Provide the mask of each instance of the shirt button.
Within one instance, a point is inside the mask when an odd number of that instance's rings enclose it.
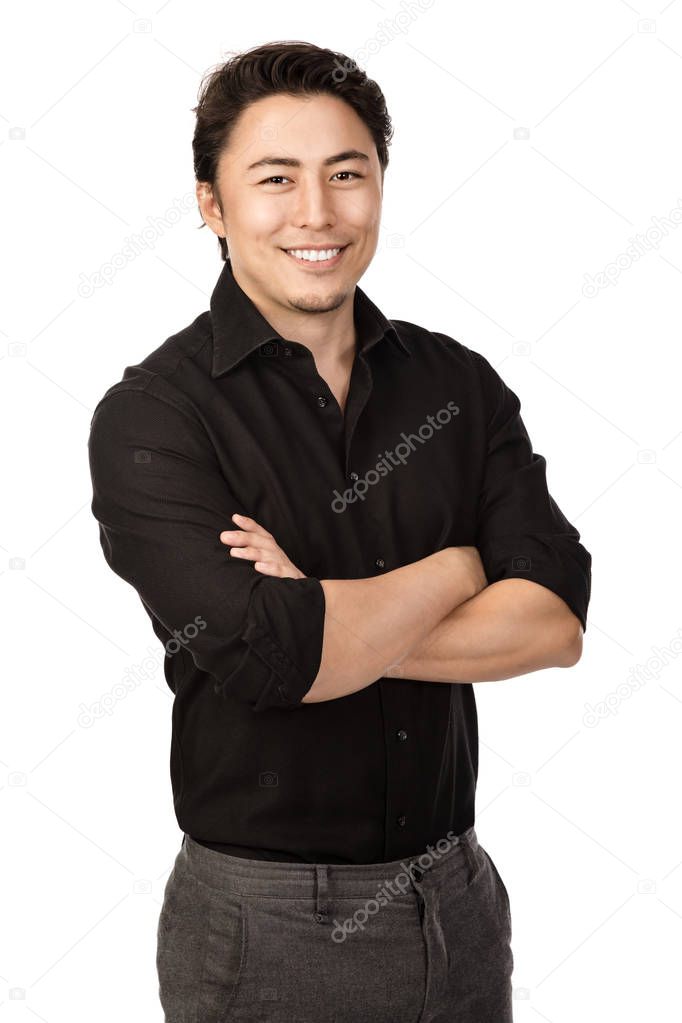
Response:
[[[402,815],[397,818],[397,822],[400,827],[404,827],[406,823],[407,818],[403,815]]]
[[[353,471],[351,472],[350,472],[349,476],[351,480],[356,481],[359,477],[357,473]]]
[[[406,731],[401,729],[397,733],[397,737],[400,741],[404,741],[406,740],[408,736]]]
[[[381,569],[385,567],[385,562],[383,558],[377,558],[375,561],[375,567]]]
[[[317,399],[318,404],[320,407],[324,407],[328,404],[328,400],[326,396],[322,395],[320,395]]]

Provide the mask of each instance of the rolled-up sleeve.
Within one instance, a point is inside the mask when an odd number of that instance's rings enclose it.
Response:
[[[133,586],[149,611],[171,635],[197,621],[201,623],[184,645],[198,668],[212,676],[216,692],[250,704],[254,711],[298,706],[314,682],[321,660],[325,610],[324,590],[317,578],[290,579],[266,576],[256,571],[252,561],[229,557],[228,547],[219,540],[220,531],[238,528],[231,518],[235,512],[256,518],[252,509],[241,507],[230,492],[208,434],[199,419],[145,389],[126,388],[107,392],[96,407],[91,421],[88,447],[93,496],[91,510],[99,524],[100,543],[107,563],[116,574]]]
[[[477,522],[477,545],[489,584],[507,578],[524,578],[545,586],[561,597],[586,630],[591,587],[591,555],[580,542],[580,533],[567,519],[548,491],[545,458],[533,451],[529,436],[521,416],[519,399],[482,355],[472,351],[478,369],[487,421],[487,446],[482,486],[479,496]]]

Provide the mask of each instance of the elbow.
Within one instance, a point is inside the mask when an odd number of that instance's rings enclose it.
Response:
[[[328,667],[321,666],[312,684],[301,700],[302,703],[314,703],[326,701],[335,698],[334,685],[334,678]]]
[[[566,668],[571,667],[578,663],[582,655],[583,645],[583,631],[582,626],[576,616],[571,613],[570,618],[565,637],[561,645],[558,660],[557,666]]]
[[[306,704],[316,703],[320,701],[314,689],[314,683],[313,685],[306,695],[302,698],[301,703]]]
[[[320,670],[313,681],[312,685],[301,699],[301,703],[305,704],[318,702],[318,686],[322,673]]]
[[[339,673],[338,658],[333,644],[330,640],[326,617],[322,627],[322,637],[317,671],[312,683],[301,700],[302,703],[316,703],[335,699],[339,694]]]

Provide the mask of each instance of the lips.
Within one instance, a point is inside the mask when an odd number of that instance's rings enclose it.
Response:
[[[320,260],[307,260],[303,258],[294,256],[293,252],[282,248],[283,253],[290,256],[300,268],[325,270],[334,268],[342,258],[348,245],[344,246],[329,246],[322,249],[318,248],[311,251],[326,251],[330,249],[338,248],[339,250],[337,254],[331,258]],[[293,251],[306,251],[305,247]]]
[[[326,251],[336,249],[344,250],[348,245],[331,244],[329,245],[300,245],[281,249],[283,251],[288,253],[292,251]]]

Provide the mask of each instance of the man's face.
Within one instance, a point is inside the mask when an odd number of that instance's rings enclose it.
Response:
[[[346,102],[327,94],[310,97],[276,94],[248,106],[237,123],[227,149],[220,155],[215,192],[202,197],[202,184],[197,182],[197,194],[204,220],[219,235],[225,235],[236,279],[248,285],[249,293],[267,309],[277,306],[307,312],[322,312],[337,308],[352,295],[356,284],[373,258],[378,243],[383,185],[381,168],[374,141],[363,121]],[[287,253],[287,249],[305,250],[311,247],[342,248],[340,255],[325,263],[307,262]],[[348,155],[329,164],[324,161],[352,151],[363,155]],[[284,165],[281,160],[299,161],[299,165]],[[260,161],[272,158],[278,161],[252,166]]]

